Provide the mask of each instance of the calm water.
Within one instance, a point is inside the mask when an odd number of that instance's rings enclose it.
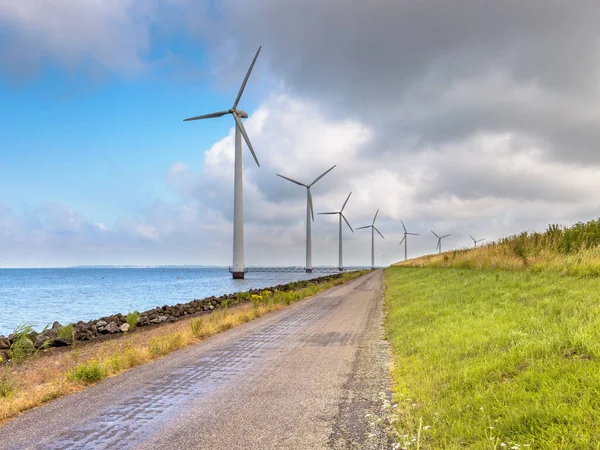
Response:
[[[245,280],[233,280],[227,269],[187,268],[67,268],[63,269],[0,269],[0,335],[8,335],[18,324],[29,323],[38,331],[47,324],[57,320],[63,325],[80,320],[86,321],[108,315],[136,310],[142,311],[166,304],[182,303],[195,299],[270,286],[311,277],[307,274],[279,273],[250,273]]]

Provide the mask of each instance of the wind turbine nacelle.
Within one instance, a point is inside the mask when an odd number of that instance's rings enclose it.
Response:
[[[236,109],[236,111],[239,117],[244,119],[248,118],[248,113],[245,112],[245,111],[238,109]]]

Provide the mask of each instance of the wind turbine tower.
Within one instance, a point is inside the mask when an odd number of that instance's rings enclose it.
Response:
[[[350,229],[354,234],[354,231],[344,215],[343,216],[343,211],[352,193],[351,191],[339,212],[331,212],[317,213],[323,215],[339,215],[339,262],[338,267],[339,271],[343,271],[343,264],[342,229],[342,218]]]
[[[374,242],[374,236],[375,230],[384,240],[385,238],[380,232],[374,225],[378,214],[379,209],[378,208],[374,217],[372,224],[367,226],[359,227],[356,229],[362,229],[371,228],[372,230],[372,238],[371,259],[371,267],[373,268],[375,267],[375,263]]]
[[[335,165],[317,177],[313,182],[308,185],[279,174],[276,174],[280,177],[303,187],[307,188],[307,200],[306,223],[306,272],[312,272],[312,252],[311,229],[311,221],[314,221],[314,214],[311,190],[311,187],[337,166]]]
[[[474,244],[475,249],[476,248],[478,243],[483,241],[486,239],[484,238],[476,240],[477,239],[473,238],[469,233],[469,237],[473,240]]]
[[[242,95],[252,70],[262,47],[261,45],[257,51],[248,70],[232,107],[227,110],[184,119],[184,121],[188,121],[222,117],[227,114],[232,114],[236,124],[235,135],[234,180],[234,209],[233,220],[234,224],[233,235],[233,264],[231,270],[234,279],[243,279],[245,271],[244,262],[243,216],[242,159],[242,147],[241,138],[243,137],[258,167],[260,167],[259,163],[241,119],[249,117],[246,112],[237,108]]]
[[[430,230],[436,237],[438,240],[436,248],[437,251],[438,249],[440,254],[442,251],[442,239],[443,239],[452,235],[450,234],[439,237],[433,230]]]
[[[407,230],[403,222],[404,221],[401,221],[404,231],[404,236],[400,243],[398,244],[401,245],[404,241],[405,251],[405,262],[407,259],[407,236],[410,235],[418,236],[418,234],[417,233],[413,233],[407,232]]]

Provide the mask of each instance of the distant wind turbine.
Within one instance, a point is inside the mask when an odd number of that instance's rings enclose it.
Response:
[[[296,184],[307,188],[307,201],[306,224],[306,272],[312,272],[312,254],[311,231],[311,218],[314,222],[314,214],[311,190],[311,187],[337,166],[335,165],[317,177],[313,182],[308,185],[279,174],[276,175],[280,177]]]
[[[243,279],[245,270],[244,263],[243,215],[242,160],[242,150],[241,137],[243,137],[258,167],[261,167],[252,146],[241,119],[249,117],[247,113],[237,107],[242,95],[253,67],[261,50],[262,46],[260,46],[256,53],[248,70],[232,107],[228,110],[193,117],[183,120],[188,121],[222,117],[227,114],[231,114],[235,120],[236,126],[235,136],[234,185],[234,211],[233,220],[234,224],[233,237],[233,265],[231,271],[234,279]]]
[[[384,239],[385,239],[383,235],[380,232],[374,225],[379,211],[379,209],[378,208],[374,217],[372,224],[370,225],[356,228],[358,231],[358,229],[362,229],[371,228],[372,230],[372,238],[371,259],[371,267],[373,268],[375,267],[374,238],[374,233],[376,230],[378,234]]]
[[[439,237],[433,230],[429,230],[438,238],[438,244],[437,242],[436,250],[440,249],[439,250],[439,254],[440,253],[442,252],[442,248],[441,243],[444,238],[451,236],[451,234],[446,235]]]
[[[407,259],[407,236],[410,235],[418,236],[418,234],[417,233],[413,233],[407,232],[407,230],[402,220],[401,221],[404,231],[404,236],[400,243],[398,244],[401,245],[404,241],[405,247],[405,262]]]
[[[469,237],[473,240],[474,244],[474,247],[477,247],[477,243],[481,242],[485,240],[485,238],[479,239],[477,240],[474,238],[469,234]]]
[[[339,263],[338,267],[341,272],[343,269],[343,258],[342,235],[342,218],[350,229],[354,234],[354,231],[346,218],[343,214],[343,211],[352,193],[351,191],[339,212],[331,212],[317,213],[323,215],[339,215]]]

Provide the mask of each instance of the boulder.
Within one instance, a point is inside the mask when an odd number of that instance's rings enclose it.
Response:
[[[159,324],[164,322],[167,321],[168,318],[165,316],[159,316],[154,319],[150,320],[151,323],[155,324]]]
[[[52,329],[57,330],[61,328],[63,326],[57,321],[55,321],[52,326]]]
[[[54,347],[61,347],[70,346],[72,343],[72,339],[68,338],[57,338],[52,340],[51,346]]]
[[[97,328],[104,327],[107,325],[107,322],[103,320],[98,320],[95,324]]]
[[[111,334],[117,333],[120,331],[118,326],[115,322],[111,322],[105,327],[105,331],[106,331]]]
[[[0,350],[10,349],[10,343],[9,339],[3,336],[0,336]]]
[[[42,347],[46,342],[52,343],[49,341],[52,341],[52,337],[48,336],[44,334],[39,334],[36,338],[34,342],[34,347],[38,348]]]
[[[119,328],[121,332],[128,332],[130,329],[130,325],[126,323],[123,323]]]

